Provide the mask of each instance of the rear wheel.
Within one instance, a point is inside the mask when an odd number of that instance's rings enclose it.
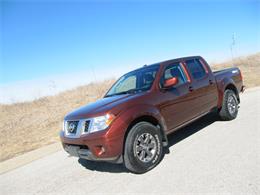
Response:
[[[126,168],[135,173],[144,173],[153,168],[160,162],[162,155],[162,138],[159,130],[153,125],[147,122],[141,122],[132,127],[132,128],[128,134],[126,140],[125,144],[124,157],[124,163]]]
[[[225,90],[223,100],[222,107],[220,111],[219,110],[219,115],[222,120],[232,120],[236,118],[238,113],[238,101],[236,96],[234,92],[235,91],[229,90]]]

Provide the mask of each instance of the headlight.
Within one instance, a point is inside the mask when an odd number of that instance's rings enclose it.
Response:
[[[106,115],[93,118],[92,119],[92,123],[89,130],[90,133],[98,131],[104,130],[110,125],[113,120],[114,120],[115,116],[111,114],[106,114]]]

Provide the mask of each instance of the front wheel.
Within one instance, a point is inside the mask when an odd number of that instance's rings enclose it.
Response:
[[[222,107],[220,111],[219,110],[219,115],[222,120],[232,120],[236,118],[238,113],[238,101],[236,96],[234,92],[235,91],[229,90],[225,90],[223,100]]]
[[[160,162],[162,155],[162,137],[160,132],[157,127],[147,122],[141,122],[132,127],[132,128],[128,134],[125,142],[124,159],[124,163],[126,168],[135,173],[144,173],[153,168]]]

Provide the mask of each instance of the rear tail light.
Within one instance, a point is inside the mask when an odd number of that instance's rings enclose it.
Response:
[[[242,81],[243,79],[243,78],[241,70],[240,69],[239,74]]]

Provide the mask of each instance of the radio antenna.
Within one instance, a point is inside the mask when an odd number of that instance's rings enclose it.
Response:
[[[234,65],[234,50],[236,43],[236,36],[234,32],[233,31],[232,37],[232,41],[230,47],[232,58],[232,62]]]

